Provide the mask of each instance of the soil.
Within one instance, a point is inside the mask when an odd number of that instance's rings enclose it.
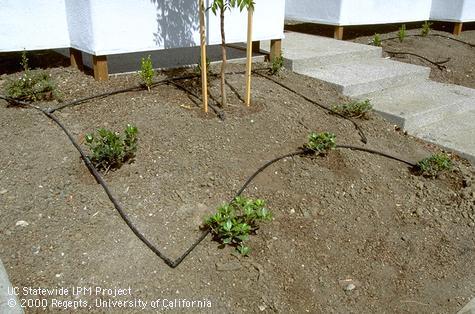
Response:
[[[434,179],[414,175],[406,165],[380,156],[352,150],[335,150],[325,157],[292,157],[276,163],[259,175],[243,194],[267,200],[274,217],[272,221],[264,224],[247,244],[253,249],[249,257],[237,257],[231,247],[222,248],[208,236],[176,269],[169,268],[132,233],[115,210],[101,187],[94,180],[63,132],[50,120],[34,109],[10,107],[0,102],[0,200],[2,205],[0,224],[0,255],[14,286],[35,288],[74,287],[131,288],[131,296],[112,297],[92,295],[55,297],[62,300],[88,301],[93,307],[84,311],[104,312],[95,306],[95,299],[133,300],[138,299],[149,302],[159,299],[210,300],[212,308],[174,309],[218,313],[265,312],[292,313],[454,313],[475,296],[475,209],[474,168],[454,155],[455,170]],[[212,113],[206,115],[180,90],[166,84],[148,91],[129,92],[95,100],[55,113],[84,147],[84,135],[101,127],[121,131],[128,122],[138,126],[140,140],[136,161],[106,175],[106,180],[138,228],[170,257],[178,257],[200,234],[199,226],[204,216],[232,196],[258,167],[272,158],[295,150],[304,143],[311,129],[336,133],[338,143],[364,146],[385,151],[416,162],[439,149],[406,135],[373,113],[368,120],[358,120],[369,141],[365,146],[350,122],[330,114],[270,81],[256,76],[253,80],[253,106],[248,110],[229,89],[229,106],[224,109],[226,118],[223,122]],[[48,69],[64,99],[71,99],[138,84],[137,75],[113,76],[106,82],[98,82],[71,68]],[[348,100],[333,89],[313,79],[284,71],[278,79],[328,107]],[[244,74],[230,74],[227,79],[242,95],[244,91]],[[218,80],[213,80],[211,92],[218,96]],[[53,297],[47,296],[49,312],[58,312],[51,304]],[[123,312],[139,312],[139,308],[127,308]],[[231,70],[242,71],[242,65],[233,65]],[[27,308],[28,313],[41,312],[34,308]],[[199,83],[186,82],[191,88]]]
[[[438,82],[455,84],[475,88],[475,47],[470,46],[447,38],[448,37],[475,44],[475,23],[464,23],[464,30],[460,36],[454,36],[447,31],[452,31],[453,23],[434,22],[430,34],[440,35],[445,37],[433,36],[408,36],[401,43],[397,35],[400,24],[353,26],[345,27],[344,39],[363,44],[371,44],[376,33],[380,34],[382,40],[383,56],[398,61],[419,65],[431,67],[430,79]],[[332,27],[308,23],[289,23],[285,29],[325,36],[332,36]],[[421,30],[421,23],[406,23],[407,35],[421,35]],[[418,57],[411,55],[396,55],[388,52],[401,52],[417,54],[435,62],[444,62],[442,69]]]

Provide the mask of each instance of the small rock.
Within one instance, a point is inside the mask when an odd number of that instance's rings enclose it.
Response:
[[[352,283],[348,284],[344,289],[346,291],[351,291],[355,289],[357,287]]]
[[[242,268],[241,264],[238,262],[230,262],[228,263],[216,263],[216,267],[217,271],[234,271],[238,270]]]
[[[23,220],[19,220],[21,221],[17,221],[15,225],[18,226],[25,227],[29,225],[29,223]]]
[[[8,191],[7,189],[4,189],[0,190],[0,195],[6,194]]]
[[[266,307],[265,305],[259,305],[258,307],[260,311],[265,311]]]
[[[40,252],[41,246],[37,245],[39,246],[33,246],[32,249],[32,253],[36,255],[37,254]]]
[[[422,217],[423,215],[423,209],[419,208],[417,208],[416,211],[416,213],[418,217]]]

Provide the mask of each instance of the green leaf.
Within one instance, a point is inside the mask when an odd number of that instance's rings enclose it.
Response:
[[[224,230],[226,231],[230,231],[232,229],[233,225],[231,221],[232,220],[227,220],[223,227]]]

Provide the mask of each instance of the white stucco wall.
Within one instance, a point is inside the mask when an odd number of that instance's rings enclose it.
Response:
[[[309,22],[320,23],[324,24],[337,25],[340,19],[342,0],[286,0],[285,9],[285,19]]]
[[[354,25],[375,24],[396,23],[418,21],[429,20],[431,5],[432,0],[399,0],[395,1],[381,0],[343,0],[339,24],[344,25]]]
[[[91,16],[91,8],[89,2],[81,0],[79,1],[69,0],[65,0],[65,11],[68,27],[68,31],[70,40],[70,44],[69,46],[91,54],[94,52],[95,41]]]
[[[104,55],[175,48],[199,46],[198,0],[24,0],[0,0],[0,51],[11,51],[73,47],[91,54]],[[255,0],[253,40],[263,40],[283,38],[285,7],[285,0]],[[226,13],[226,38],[228,43],[247,41],[247,11],[240,12],[238,8]],[[216,44],[221,42],[219,17],[207,11],[207,44]],[[206,6],[210,6],[211,0],[205,0]]]
[[[70,43],[67,22],[65,12],[65,0],[0,0],[0,51],[12,51],[45,49],[69,47]]]
[[[430,17],[432,20],[447,21],[464,22],[475,21],[475,0],[432,0],[432,5]]]
[[[333,25],[353,25],[376,24],[395,23],[428,20],[430,13],[432,0],[287,0],[286,9],[286,18],[294,20],[305,21]]]
[[[89,48],[97,55],[101,55],[140,51],[186,47],[199,46],[199,29],[198,0],[180,0],[82,0],[90,3],[91,17],[94,36],[94,45]],[[253,39],[260,40],[283,38],[283,33],[285,8],[284,0],[256,0],[254,19]],[[236,9],[226,13],[225,21],[226,41],[229,43],[246,41],[247,17],[247,11],[240,12]],[[216,44],[221,42],[219,17],[207,11],[207,44]],[[211,0],[205,0],[205,5],[209,7]]]

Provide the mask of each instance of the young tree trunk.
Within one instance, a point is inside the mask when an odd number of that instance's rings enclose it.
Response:
[[[221,35],[222,41],[221,47],[222,53],[221,77],[221,100],[222,98],[221,105],[222,107],[226,106],[227,102],[226,92],[225,87],[225,74],[227,59],[226,51],[225,30],[224,25],[225,27],[224,20],[224,10],[222,7],[220,10]]]

